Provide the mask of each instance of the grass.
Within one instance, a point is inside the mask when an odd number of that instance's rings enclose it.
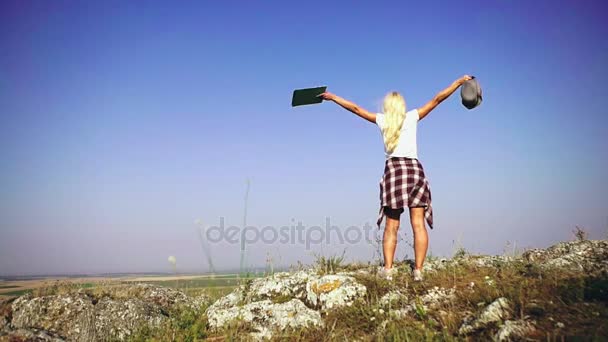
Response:
[[[65,294],[70,293],[76,290],[84,288],[92,288],[106,286],[109,284],[107,282],[99,283],[84,283],[74,282],[67,280],[62,280],[60,281],[56,281],[49,285],[34,289],[31,291],[33,296],[36,297],[52,295]]]
[[[158,281],[142,281],[137,283],[143,283],[150,284],[178,289],[191,296],[196,296],[204,293],[212,298],[219,298],[226,295],[232,291],[233,289],[251,279],[261,277],[257,275],[253,275],[246,279],[241,277],[240,280],[236,274],[229,275],[218,275],[213,278],[205,277],[190,279],[183,279],[178,282],[174,280]]]
[[[8,289],[13,288],[17,288],[20,286],[14,285],[0,285],[0,289]]]
[[[237,285],[239,281],[235,276],[228,276],[230,277],[225,277],[209,278],[205,277],[192,279],[180,279],[178,288],[197,288],[220,287],[233,287]],[[168,280],[166,281],[143,281],[140,283],[145,283],[163,286],[171,287],[175,287],[176,281],[174,280]]]
[[[500,297],[506,297],[511,304],[514,319],[528,318],[536,321],[537,330],[531,337],[539,340],[558,341],[564,338],[579,338],[601,340],[608,338],[608,317],[607,298],[608,280],[607,276],[589,277],[581,273],[556,270],[545,270],[524,262],[512,262],[489,267],[481,267],[456,263],[434,273],[427,273],[424,283],[411,283],[407,272],[400,272],[393,281],[387,281],[374,275],[374,267],[369,274],[358,274],[354,277],[367,288],[366,296],[349,306],[336,309],[323,314],[324,326],[315,328],[291,329],[273,332],[273,339],[289,341],[323,341],[346,340],[379,341],[399,340],[404,341],[438,341],[491,340],[500,327],[491,325],[469,336],[461,336],[458,332],[464,318],[469,315],[477,315],[490,303]],[[223,340],[248,339],[246,333],[252,331],[250,326],[238,321],[218,331],[207,331],[205,314],[196,316],[186,315],[158,330],[146,332],[144,341],[176,340],[193,341],[198,339]],[[415,302],[414,310],[401,319],[390,315],[390,308],[382,308],[378,300],[389,291],[399,291]],[[443,288],[456,288],[455,299],[433,308],[425,307],[420,300],[421,296],[436,286]],[[275,299],[277,303],[288,301],[288,297]],[[558,321],[564,323],[565,327],[560,329],[555,326]],[[339,264],[339,268],[352,269],[351,265]],[[407,266],[403,263],[398,265],[401,271]],[[217,298],[222,295],[216,292]]]
[[[399,271],[391,282],[376,276],[376,267],[362,264],[344,264],[344,255],[317,258],[316,269],[322,274],[334,273],[341,270],[355,271],[359,269],[368,269],[369,273],[355,273],[356,280],[367,287],[366,295],[348,306],[322,313],[324,326],[304,329],[289,329],[273,332],[274,340],[305,341],[323,341],[346,340],[377,341],[393,340],[408,341],[437,341],[492,340],[500,326],[491,325],[468,336],[459,335],[459,329],[466,317],[479,315],[485,307],[498,298],[505,297],[510,302],[512,319],[534,320],[537,330],[529,337],[536,340],[557,341],[574,339],[593,340],[608,340],[608,274],[592,276],[578,272],[544,268],[523,261],[497,262],[491,267],[481,267],[462,261],[470,257],[466,251],[459,249],[455,255],[455,262],[450,262],[441,270],[426,273],[424,282],[412,282],[406,262],[395,263]],[[187,309],[178,313],[157,329],[144,328],[130,338],[134,341],[160,341],[235,340],[248,339],[248,333],[252,331],[252,325],[240,321],[236,321],[218,331],[209,331],[204,308],[198,313]],[[178,284],[174,280],[145,282],[170,287],[178,285],[180,289],[191,295],[206,294],[214,301],[229,293],[237,286],[251,284],[251,279],[237,279],[237,275],[224,275],[211,278],[182,279]],[[379,298],[392,291],[398,291],[415,303],[412,310],[403,317],[396,317],[391,310],[405,307],[405,303],[395,303],[392,308],[382,306]],[[422,302],[422,296],[435,287],[456,290],[454,299],[430,308]],[[60,293],[83,287],[98,287],[92,283],[69,284],[59,282],[49,289],[39,290],[34,294]],[[272,298],[274,303],[283,303],[290,300],[288,296]],[[14,295],[22,294],[26,291],[14,291]],[[562,329],[557,326],[558,322],[565,324]]]
[[[18,290],[14,291],[4,292],[0,295],[5,296],[10,296],[8,297],[15,296],[20,296],[24,295],[28,293],[32,293],[33,290],[29,289],[24,289],[22,290]]]
[[[333,274],[340,270],[345,259],[345,254],[346,250],[345,249],[341,255],[333,255],[328,257],[320,255],[315,255],[315,263],[319,274]]]

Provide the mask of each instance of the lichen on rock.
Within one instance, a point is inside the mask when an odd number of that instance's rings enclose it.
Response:
[[[269,300],[265,300],[254,302],[241,306],[237,306],[221,309],[214,307],[210,307],[207,311],[209,326],[214,329],[219,329],[237,320],[251,324],[257,331],[254,335],[260,337],[271,335],[269,328],[274,329],[299,328],[306,327],[319,326],[323,324],[320,313],[305,306],[303,302],[298,299],[294,299],[285,303],[274,303]]]
[[[590,275],[595,275],[608,272],[608,240],[582,240],[573,242],[561,242],[546,249],[533,249],[523,253],[522,258],[527,261],[536,263],[545,268],[555,267],[584,272]]]
[[[319,277],[311,277],[306,284],[306,299],[308,304],[313,307],[318,307],[322,310],[327,310],[340,307],[351,304],[359,298],[363,297],[366,293],[366,287],[356,281],[352,276],[338,274],[336,275],[327,275]]]
[[[465,320],[459,330],[459,333],[465,335],[486,327],[491,324],[497,324],[511,317],[511,308],[508,299],[501,297],[494,301],[481,312],[477,319],[471,319],[473,320],[465,319]]]
[[[124,340],[142,328],[156,328],[171,317],[172,312],[185,309],[197,311],[209,300],[207,296],[190,297],[180,291],[168,288],[146,284],[125,284],[127,285],[110,286],[98,289],[82,289],[66,293],[35,297],[30,294],[22,296],[12,302],[10,327],[1,333],[13,339],[49,340],[92,341],[105,339]]]
[[[535,331],[535,327],[533,322],[522,320],[506,320],[497,333],[494,338],[497,341],[506,341],[521,340],[527,335],[531,334]]]

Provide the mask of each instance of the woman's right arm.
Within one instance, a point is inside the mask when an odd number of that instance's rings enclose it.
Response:
[[[329,92],[326,92],[318,95],[325,100],[332,101],[349,111],[368,121],[372,123],[376,123],[376,114],[368,111],[354,103]]]
[[[465,82],[473,78],[469,75],[465,75],[452,83],[449,87],[440,92],[431,100],[422,107],[418,109],[419,116],[419,120],[421,120],[427,115],[438,105],[442,102],[452,94]]]

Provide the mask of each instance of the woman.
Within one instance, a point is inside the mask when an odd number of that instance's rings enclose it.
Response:
[[[421,164],[417,158],[416,130],[418,121],[423,119],[438,105],[457,90],[461,85],[472,77],[465,75],[440,92],[430,101],[420,108],[407,112],[404,98],[398,92],[390,92],[383,100],[383,113],[374,114],[347,100],[328,92],[318,95],[325,100],[332,101],[355,114],[368,121],[377,124],[382,133],[384,143],[386,159],[384,173],[380,183],[380,196],[381,204],[378,223],[379,228],[384,216],[386,221],[383,239],[384,266],[379,272],[390,280],[396,271],[393,267],[393,262],[397,240],[397,233],[400,223],[400,215],[404,212],[404,207],[408,206],[414,239],[415,266],[413,271],[414,281],[422,281],[422,269],[428,246],[428,237],[424,220],[433,229],[431,197],[430,188]]]

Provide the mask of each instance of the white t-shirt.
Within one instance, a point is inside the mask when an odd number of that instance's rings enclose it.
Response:
[[[400,136],[397,145],[392,153],[388,153],[385,145],[385,150],[386,158],[397,157],[418,158],[417,151],[417,144],[416,140],[417,124],[419,120],[419,114],[417,109],[407,112],[402,126]],[[376,116],[376,122],[381,130],[384,128],[385,120],[384,114],[378,113]]]

